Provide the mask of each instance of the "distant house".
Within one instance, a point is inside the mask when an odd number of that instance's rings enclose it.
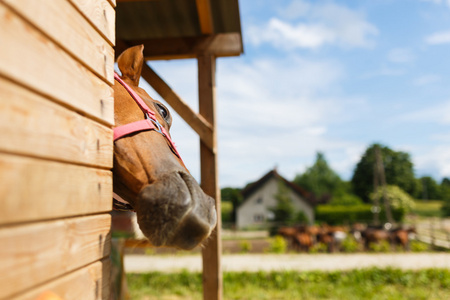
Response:
[[[262,225],[273,219],[273,213],[268,209],[277,205],[277,201],[274,196],[278,193],[279,181],[281,180],[285,184],[289,191],[290,197],[296,210],[301,211],[306,215],[310,223],[314,223],[314,204],[308,200],[308,193],[300,187],[289,181],[284,178],[274,169],[255,182],[249,185],[241,191],[244,199],[242,203],[237,210],[237,218],[236,223],[237,227],[241,229],[247,227]]]

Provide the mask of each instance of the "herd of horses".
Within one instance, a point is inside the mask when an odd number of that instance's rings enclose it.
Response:
[[[382,226],[369,226],[359,223],[351,226],[329,226],[324,224],[319,226],[318,225],[308,226],[304,225],[292,226],[286,226],[278,228],[278,234],[286,239],[289,248],[299,252],[309,252],[317,245],[322,245],[326,246],[327,251],[331,253],[342,250],[343,240],[350,239],[355,241],[361,250],[370,250],[373,244],[379,244],[386,241],[393,248],[401,247],[405,250],[410,250],[410,240],[414,238],[416,231],[414,227],[400,227],[391,229],[387,229]]]

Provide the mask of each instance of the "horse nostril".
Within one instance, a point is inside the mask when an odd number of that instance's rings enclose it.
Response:
[[[205,195],[193,177],[186,173],[180,172],[175,172],[161,176],[157,181],[144,187],[140,193],[135,207],[138,219],[138,223],[141,229],[153,245],[175,247],[183,249],[191,249],[207,238],[216,225],[217,221],[217,212],[215,208],[215,200],[210,197]]]
[[[186,250],[190,250],[194,248],[198,245],[204,240],[208,237],[213,229],[210,224],[197,215],[191,212],[180,223],[175,233],[171,239],[168,243],[169,246],[174,246]]]

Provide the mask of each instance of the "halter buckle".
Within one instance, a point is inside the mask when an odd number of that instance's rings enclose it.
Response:
[[[158,121],[158,120],[151,116],[147,113],[146,114],[146,118],[152,122],[156,127],[155,131],[163,135],[164,137],[165,135],[162,130],[162,126]]]

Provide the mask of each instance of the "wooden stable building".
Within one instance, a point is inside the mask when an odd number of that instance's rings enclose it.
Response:
[[[217,136],[215,114],[215,63],[217,57],[240,55],[243,51],[238,4],[238,0],[60,0],[46,1],[24,0],[1,0],[0,5],[0,195],[0,299],[35,299],[49,291],[64,299],[109,299],[110,271],[109,265],[112,194],[113,133],[114,117],[113,73],[115,54],[121,53],[125,48],[138,44],[145,44],[144,56],[147,60],[166,59],[198,58],[199,112],[195,112],[149,67],[143,67],[143,77],[182,118],[199,134],[201,147],[201,180],[204,191],[215,198],[220,218],[220,195],[217,165]],[[222,281],[220,263],[221,242],[219,229],[203,251],[204,271],[204,299],[222,299]]]

